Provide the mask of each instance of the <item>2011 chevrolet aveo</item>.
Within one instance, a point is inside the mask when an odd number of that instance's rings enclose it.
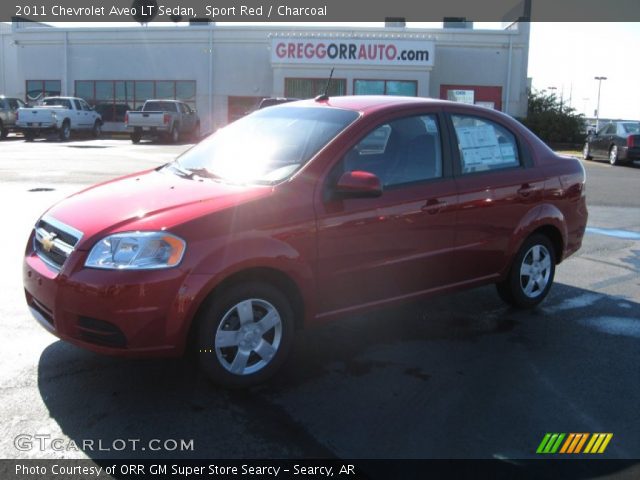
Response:
[[[326,98],[296,102],[257,111],[225,127],[167,165],[88,188],[51,207],[37,222],[27,245],[24,263],[24,284],[27,303],[36,320],[58,337],[95,352],[127,356],[172,356],[195,350],[204,371],[215,381],[230,386],[246,386],[265,380],[279,368],[289,352],[296,330],[349,313],[494,282],[502,299],[517,307],[534,307],[546,297],[552,284],[556,265],[580,248],[587,220],[584,169],[577,159],[558,156],[518,122],[499,112],[474,106],[427,99],[359,96]]]

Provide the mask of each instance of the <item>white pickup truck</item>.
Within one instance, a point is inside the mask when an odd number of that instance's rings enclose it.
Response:
[[[186,103],[176,100],[147,100],[140,111],[127,111],[125,117],[125,123],[133,143],[137,143],[144,137],[163,137],[172,143],[177,143],[182,136],[188,136],[195,140],[199,137],[200,121],[196,112]]]
[[[65,141],[70,138],[72,131],[90,131],[96,138],[100,136],[102,127],[102,117],[81,98],[71,97],[45,97],[39,106],[28,108],[21,108],[17,110],[16,128],[24,134],[26,140],[31,140],[43,133],[50,132],[56,132],[61,140]]]

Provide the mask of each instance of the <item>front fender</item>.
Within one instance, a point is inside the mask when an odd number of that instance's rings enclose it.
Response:
[[[183,322],[182,331],[179,335],[186,341],[191,324],[198,311],[211,292],[225,280],[236,274],[253,269],[265,268],[275,270],[289,277],[298,288],[305,306],[305,324],[314,310],[313,295],[314,277],[311,265],[305,260],[304,256],[291,245],[272,237],[252,237],[240,238],[236,236],[232,239],[219,239],[210,251],[198,261],[185,279],[180,291],[178,303],[183,303],[178,308],[188,321]]]

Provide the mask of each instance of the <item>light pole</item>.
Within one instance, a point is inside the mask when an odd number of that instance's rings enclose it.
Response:
[[[599,129],[600,99],[601,84],[602,80],[607,80],[607,77],[603,76],[597,76],[593,78],[598,81],[598,94],[597,98],[596,119],[596,131],[600,130]]]

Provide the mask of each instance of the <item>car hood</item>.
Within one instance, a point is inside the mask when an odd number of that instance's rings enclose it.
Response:
[[[141,230],[164,230],[207,214],[230,208],[270,195],[274,188],[270,186],[242,185],[234,185],[196,177],[192,179],[181,177],[164,170],[154,170],[136,174],[100,184],[79,192],[63,200],[48,210],[46,214],[82,232],[83,236],[79,249],[87,249],[86,245],[95,241],[94,236],[124,231]]]

